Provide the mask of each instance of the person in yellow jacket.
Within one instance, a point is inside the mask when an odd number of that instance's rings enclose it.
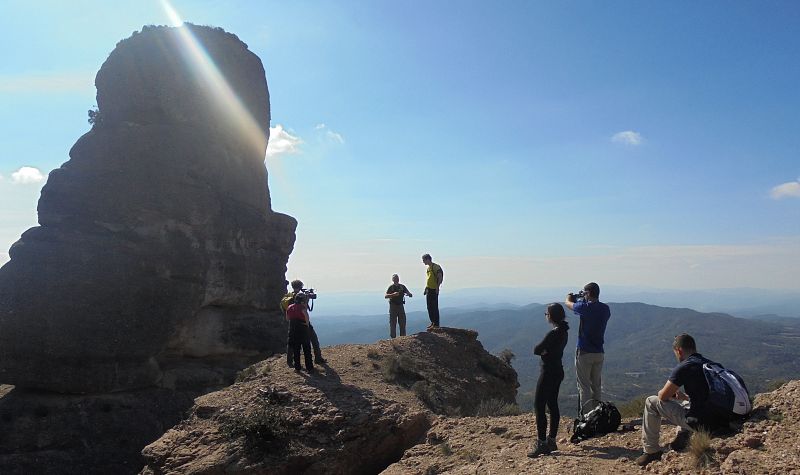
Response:
[[[441,285],[443,280],[443,271],[440,265],[433,262],[431,255],[426,253],[422,257],[422,262],[427,266],[425,291],[427,308],[431,323],[428,327],[428,329],[439,327],[440,319],[438,303],[438,299]]]

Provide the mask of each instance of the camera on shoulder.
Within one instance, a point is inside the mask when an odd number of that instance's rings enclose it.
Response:
[[[317,294],[316,294],[314,289],[312,288],[307,289],[304,288],[299,291],[303,293],[308,297],[308,299],[312,300],[317,298]]]

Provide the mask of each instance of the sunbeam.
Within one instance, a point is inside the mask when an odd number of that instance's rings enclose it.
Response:
[[[172,25],[175,26],[180,39],[185,47],[182,51],[186,63],[196,72],[199,79],[205,82],[219,111],[224,114],[227,123],[231,124],[242,133],[247,146],[256,153],[264,160],[269,131],[262,129],[223,76],[204,48],[186,25],[178,13],[167,0],[161,0],[161,4]]]

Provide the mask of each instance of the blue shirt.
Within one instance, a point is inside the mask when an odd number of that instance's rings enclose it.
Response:
[[[604,353],[604,335],[607,323],[610,317],[610,310],[608,305],[597,301],[589,302],[580,300],[574,304],[573,312],[580,317],[580,322],[578,336],[577,348],[583,352],[590,353]]]

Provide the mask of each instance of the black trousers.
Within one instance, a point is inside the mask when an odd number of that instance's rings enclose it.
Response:
[[[298,370],[301,369],[300,360],[300,351],[302,347],[305,362],[306,370],[313,370],[313,363],[311,355],[310,341],[309,338],[310,334],[309,327],[297,320],[289,320],[289,332],[288,345],[291,350],[293,358],[294,368]]]
[[[564,378],[564,374],[563,367],[555,368],[546,368],[542,367],[536,387],[534,404],[536,416],[537,434],[539,440],[545,440],[546,436],[553,438],[557,435],[560,417],[560,413],[558,405],[558,396],[561,383]],[[545,413],[546,406],[549,410],[550,416],[550,421],[549,434],[547,431],[547,421]]]
[[[318,362],[323,359],[321,352],[319,340],[313,326],[309,324],[308,329],[310,339],[311,347],[312,345],[315,360]],[[293,366],[294,359],[292,347],[290,343],[287,343],[287,362],[289,366]],[[291,324],[289,328],[289,333],[291,333]]]
[[[426,288],[426,302],[430,320],[433,325],[439,326],[440,320],[438,301],[438,290],[434,289]]]

